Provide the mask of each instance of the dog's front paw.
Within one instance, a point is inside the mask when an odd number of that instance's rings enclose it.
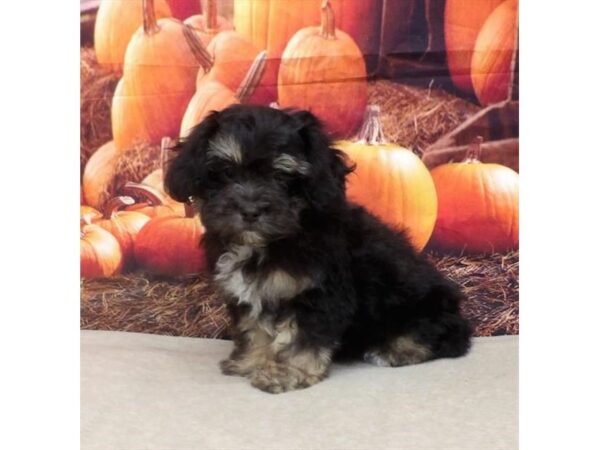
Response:
[[[259,368],[251,375],[251,384],[255,387],[269,393],[280,393],[292,390],[305,388],[313,385],[322,380],[322,377],[308,374],[297,368],[284,364],[271,362]]]
[[[242,376],[243,372],[240,367],[237,361],[230,359],[225,359],[220,361],[219,365],[221,372],[225,375],[233,376],[236,375]]]

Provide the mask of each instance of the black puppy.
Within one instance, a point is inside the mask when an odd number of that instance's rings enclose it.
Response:
[[[455,284],[444,278],[428,261],[413,250],[402,231],[391,229],[361,207],[348,202],[345,193],[345,177],[354,170],[344,153],[332,147],[319,122],[312,114],[302,111],[283,111],[265,107],[237,105],[211,114],[180,145],[166,172],[165,186],[172,197],[182,202],[192,198],[199,210],[206,230],[203,243],[210,268],[228,303],[233,325],[234,348],[229,358],[221,362],[222,373],[247,376],[255,387],[274,393],[311,386],[327,375],[332,358],[361,359],[382,366],[401,366],[443,357],[456,357],[466,354],[470,344],[471,327],[458,311],[462,295]]]

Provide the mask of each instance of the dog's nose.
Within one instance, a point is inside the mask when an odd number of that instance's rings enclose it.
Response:
[[[260,212],[258,208],[250,207],[242,210],[241,214],[243,218],[246,222],[253,222],[257,220],[260,215]]]

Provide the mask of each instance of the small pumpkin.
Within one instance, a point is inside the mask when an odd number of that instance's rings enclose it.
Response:
[[[499,164],[480,162],[481,146],[482,138],[477,138],[469,147],[465,161],[458,163],[450,163],[438,166],[431,171],[438,195],[438,216],[431,242],[438,248],[451,251],[464,251],[478,253],[502,252],[519,247],[519,206],[518,196],[519,176],[514,170]]]
[[[204,13],[193,15],[187,18],[184,23],[194,28],[198,33],[201,42],[204,47],[208,46],[211,41],[219,32],[227,30],[233,30],[234,28],[233,24],[223,17],[217,14],[217,4],[216,0],[206,0]]]
[[[87,219],[81,219],[80,238],[80,277],[85,278],[108,277],[119,273],[122,267],[123,261],[123,255],[118,241],[112,234],[101,227],[92,223]]]
[[[366,111],[364,123],[355,141],[339,141],[335,146],[345,152],[356,164],[356,171],[348,177],[347,194],[350,200],[362,205],[389,225],[406,230],[413,245],[420,252],[429,241],[435,225],[437,210],[437,199],[435,187],[431,175],[420,159],[411,151],[398,145],[385,142],[380,119],[380,107],[371,104]]]
[[[204,252],[200,242],[204,230],[198,217],[194,217],[191,207],[186,204],[188,213],[186,217],[167,216],[153,218],[144,226],[138,235],[134,247],[136,260],[140,266],[149,272],[164,275],[176,276],[199,273],[206,269],[206,262]]]
[[[111,112],[111,120],[114,142],[117,149],[124,152],[138,144],[158,144],[163,136],[176,136],[186,107],[195,90],[195,79],[200,65],[210,68],[210,62],[196,32],[193,28],[173,19],[161,19],[157,21],[154,13],[153,0],[144,0],[143,19],[143,27],[137,30],[130,40],[125,56],[123,74],[114,95]]]
[[[447,60],[451,78],[453,82],[458,88],[466,93],[473,93],[473,86],[471,80],[471,62],[477,37],[485,21],[495,8],[505,0],[478,0],[475,7],[472,0],[446,0],[444,20],[444,29]]]
[[[97,149],[91,156],[85,166],[82,181],[82,185],[85,199],[88,204],[96,208],[101,208],[107,199],[108,187],[115,175],[115,166],[119,153],[112,140]]]
[[[292,37],[283,53],[278,78],[278,102],[281,107],[293,107],[309,110],[322,120],[327,131],[332,135],[338,137],[346,137],[352,134],[360,124],[367,102],[366,66],[362,55],[357,45],[349,35],[335,27],[335,20],[332,9],[328,0],[323,0],[322,5],[321,27],[309,27],[301,29]]]
[[[108,69],[118,74],[122,73],[124,59],[127,46],[132,36],[142,24],[142,0],[102,0],[99,5],[94,26],[94,47],[98,63]],[[159,18],[168,17],[172,15],[171,9],[165,0],[156,0],[155,15]]]
[[[471,63],[471,79],[476,96],[482,105],[487,105],[507,100],[510,96],[514,70],[513,63],[516,51],[518,20],[518,0],[506,0],[493,11],[483,25],[476,41]]]
[[[190,102],[183,117],[180,130],[180,137],[185,138],[193,127],[200,123],[211,111],[220,111],[233,104],[244,103],[250,98],[261,81],[266,61],[266,52],[263,51],[258,54],[238,87],[235,93],[221,82],[207,78],[201,81],[196,92]]]
[[[143,185],[138,183],[128,182],[121,189],[122,194],[132,197],[138,201],[134,204],[126,207],[126,211],[134,211],[142,213],[151,218],[162,216],[176,216],[181,217],[185,216],[185,208],[183,204],[177,203],[178,206],[168,203],[165,197],[160,191],[149,186]]]
[[[101,227],[112,234],[118,240],[123,256],[123,266],[127,269],[132,268],[134,263],[134,242],[140,230],[150,219],[148,216],[140,212],[132,211],[122,211],[121,208],[135,204],[134,198],[123,196],[119,196],[108,201],[105,208],[103,217],[93,220],[93,223]]]

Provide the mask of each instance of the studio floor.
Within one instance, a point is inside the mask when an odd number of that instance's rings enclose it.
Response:
[[[464,358],[440,360],[401,368],[382,368],[360,363],[349,365],[334,365],[328,379],[308,389],[276,395],[268,394],[251,387],[246,379],[221,375],[217,362],[227,356],[232,342],[223,340],[166,336],[124,332],[82,330],[81,335],[81,449],[86,450],[171,450],[226,449],[297,450],[301,449],[496,450],[518,449],[518,336],[476,337],[471,352]]]

